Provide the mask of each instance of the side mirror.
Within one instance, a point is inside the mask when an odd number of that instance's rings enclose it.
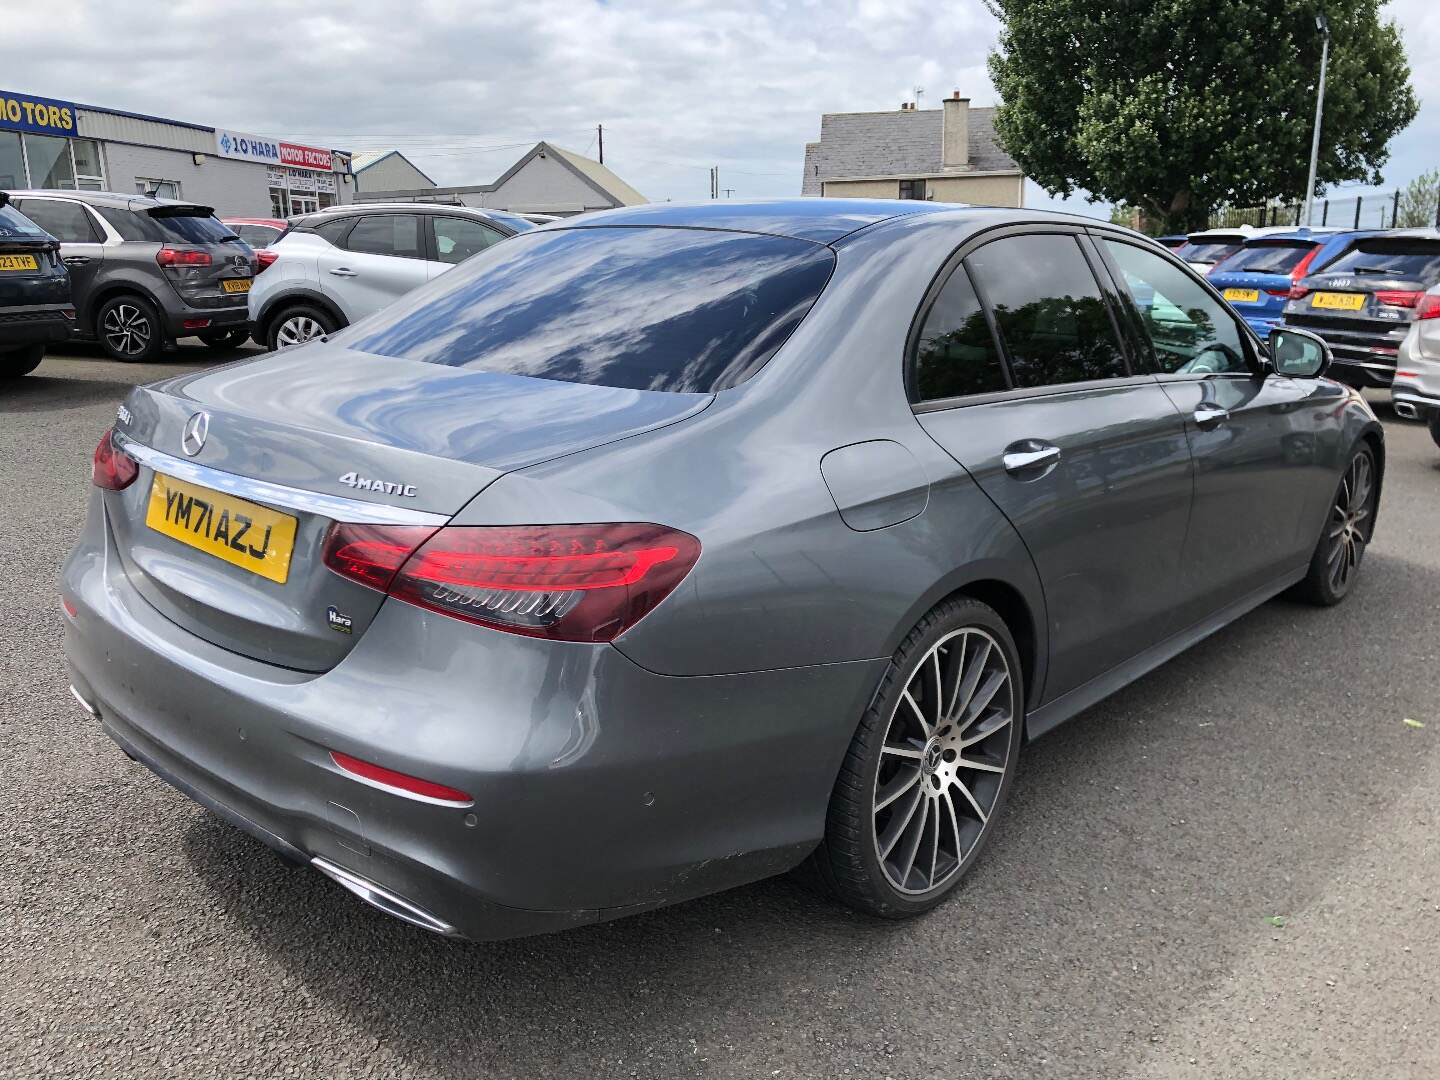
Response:
[[[1270,363],[1275,373],[1286,377],[1303,378],[1319,377],[1327,371],[1332,361],[1330,346],[1317,335],[1308,331],[1283,326],[1271,329],[1269,336]]]

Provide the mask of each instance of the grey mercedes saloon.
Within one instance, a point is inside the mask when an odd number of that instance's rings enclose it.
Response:
[[[1329,354],[1318,337],[1285,327],[1261,343],[1204,280],[1156,242],[1088,218],[909,201],[800,200],[628,208],[548,225],[504,241],[384,310],[321,341],[133,390],[95,452],[89,520],[62,573],[67,648],[75,697],[127,754],[226,820],[390,914],[440,933],[492,940],[610,919],[808,865],[841,901],[883,918],[923,913],[954,889],[996,828],[1023,745],[1283,590],[1328,606],[1352,591],[1375,521],[1385,458],[1380,425],[1358,393],[1323,377]]]

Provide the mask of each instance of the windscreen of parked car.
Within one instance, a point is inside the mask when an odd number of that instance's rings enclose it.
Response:
[[[631,389],[708,393],[735,386],[759,370],[791,334],[824,289],[834,265],[833,253],[821,244],[781,237],[694,229],[611,227],[531,231],[496,245],[355,327],[348,346],[360,351],[463,368]]]
[[[1177,256],[1188,262],[1213,264],[1222,261],[1239,250],[1242,245],[1234,243],[1188,242],[1176,250]]]
[[[1273,273],[1278,274],[1289,273],[1317,246],[1313,243],[1302,241],[1265,241],[1249,244],[1226,259],[1217,268],[1217,272]]]
[[[1440,239],[1376,237],[1359,241],[1345,253],[1323,269],[1325,274],[1348,274],[1420,280],[1430,284],[1440,283]]]
[[[13,239],[26,240],[47,239],[49,234],[13,207],[6,205],[0,205],[0,239]]]
[[[167,208],[158,213],[100,205],[94,209],[126,240],[164,243],[207,244],[238,240],[237,235],[211,214],[178,212]]]

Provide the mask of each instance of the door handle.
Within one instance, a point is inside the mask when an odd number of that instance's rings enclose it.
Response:
[[[1203,430],[1208,430],[1216,428],[1229,418],[1229,412],[1217,406],[1208,404],[1202,404],[1194,411],[1194,420],[1197,426]]]
[[[1002,460],[1005,470],[1013,474],[1047,469],[1059,461],[1061,454],[1059,447],[1036,440],[1027,440],[1021,443],[1013,444],[1004,454]]]
[[[341,277],[354,277],[358,276],[358,272],[345,267],[337,267],[329,270],[330,274]]]

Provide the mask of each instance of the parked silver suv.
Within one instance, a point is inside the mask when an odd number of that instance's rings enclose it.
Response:
[[[115,193],[44,190],[10,191],[10,204],[61,242],[61,256],[69,272],[76,311],[75,336],[95,339],[116,360],[143,361],[157,357],[168,341],[193,335],[214,348],[229,348],[243,343],[248,335],[246,297],[257,269],[253,251],[215,217],[212,208],[186,202]]]

